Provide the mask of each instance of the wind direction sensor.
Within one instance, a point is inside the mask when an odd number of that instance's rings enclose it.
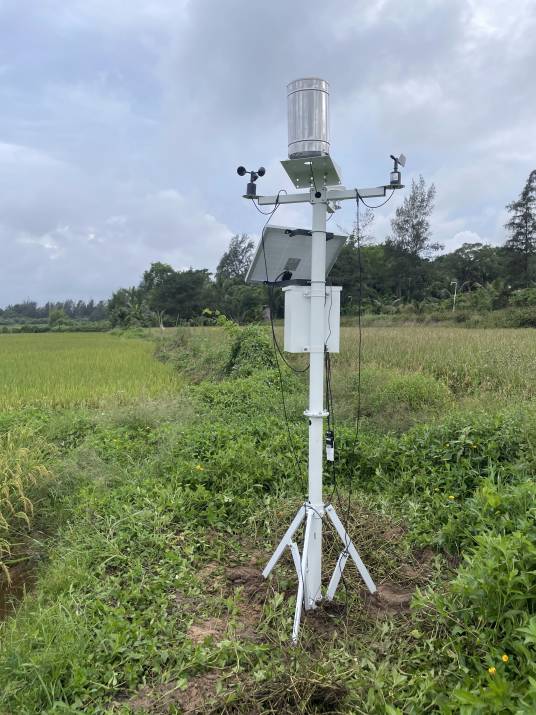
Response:
[[[263,577],[268,577],[288,546],[297,572],[298,589],[292,635],[293,642],[297,643],[302,611],[316,608],[323,598],[322,567],[322,523],[328,519],[336,530],[343,547],[325,593],[327,600],[333,599],[347,561],[351,557],[370,593],[376,593],[375,584],[332,504],[323,499],[323,447],[326,443],[327,458],[332,460],[335,447],[332,430],[324,434],[324,420],[328,415],[324,401],[324,362],[326,352],[339,352],[340,287],[326,286],[326,278],[346,238],[326,233],[326,214],[337,209],[340,201],[386,196],[388,191],[403,188],[399,166],[405,167],[405,156],[391,156],[395,165],[388,184],[372,188],[346,188],[341,185],[340,171],[330,156],[329,127],[329,85],[324,79],[304,78],[288,84],[288,158],[281,163],[295,188],[303,190],[298,193],[257,196],[255,182],[265,171],[248,172],[242,165],[237,171],[240,176],[251,173],[245,198],[256,201],[259,206],[274,206],[306,202],[312,205],[312,229],[277,227],[265,228],[253,262],[247,276],[247,281],[285,287],[285,351],[309,353],[309,404],[304,413],[309,423],[308,476],[308,497],[299,510],[263,571]],[[305,528],[301,555],[295,536],[305,521]]]
[[[401,174],[398,168],[400,164],[400,166],[405,167],[406,162],[406,158],[404,154],[400,154],[399,158],[394,156],[395,155],[390,155],[390,157],[394,162],[394,168],[390,175],[390,186],[394,188],[400,186],[401,182]]]

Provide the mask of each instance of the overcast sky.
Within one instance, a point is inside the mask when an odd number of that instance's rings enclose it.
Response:
[[[331,82],[331,153],[341,167],[345,185],[365,187],[388,181],[389,153],[403,151],[408,157],[404,182],[421,173],[438,187],[433,236],[451,250],[466,241],[503,242],[504,205],[517,196],[536,161],[536,2],[529,0],[345,0],[329,3],[312,0],[271,0],[265,3],[231,0],[0,0],[0,305],[27,299],[106,298],[118,287],[136,284],[151,261],[170,262],[175,268],[206,267],[213,270],[233,233],[259,234],[263,218],[241,197],[246,183],[235,174],[237,164],[268,169],[258,188],[266,194],[291,185],[277,162],[287,155],[286,84],[297,77],[315,75]],[[389,221],[401,195],[377,213],[373,228],[377,241],[389,233]],[[280,209],[277,223],[294,225],[310,219],[288,206]],[[335,220],[351,228],[353,207],[346,205]]]

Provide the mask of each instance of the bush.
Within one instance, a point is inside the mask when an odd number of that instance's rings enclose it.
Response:
[[[257,325],[253,324],[242,328],[233,329],[233,339],[231,346],[229,358],[225,367],[225,374],[231,377],[246,377],[260,370],[272,369],[276,367],[273,346],[264,329]]]
[[[344,473],[349,469],[357,486],[379,494],[387,495],[392,504],[397,504],[411,527],[412,540],[419,545],[433,545],[446,549],[452,553],[461,553],[463,549],[474,544],[475,535],[481,530],[482,519],[477,518],[477,513],[483,509],[479,490],[489,481],[500,485],[515,484],[525,479],[527,470],[534,469],[534,455],[532,450],[533,428],[523,415],[505,414],[496,416],[478,415],[462,420],[461,415],[454,415],[442,424],[417,426],[399,438],[392,436],[360,439],[356,446],[354,432],[339,428],[337,435],[339,450],[338,472]]]
[[[406,374],[395,374],[389,377],[380,394],[381,402],[385,404],[404,405],[413,411],[428,406],[437,406],[446,405],[452,398],[450,391],[446,385],[432,377],[421,373],[410,373]]]
[[[524,306],[536,307],[536,287],[527,288],[514,291],[510,297],[509,301],[511,305],[518,307],[526,307]]]

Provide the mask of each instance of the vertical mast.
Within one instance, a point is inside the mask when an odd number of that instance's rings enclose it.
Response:
[[[313,212],[311,257],[310,320],[309,408],[305,413],[309,420],[308,498],[314,512],[311,522],[311,531],[305,571],[306,575],[305,582],[306,586],[305,603],[306,608],[313,608],[321,597],[322,549],[322,519],[324,510],[322,489],[323,467],[323,421],[326,414],[324,408],[324,359],[325,327],[324,323],[325,305],[326,231],[326,214],[327,208],[325,190],[315,192],[315,199],[312,205]]]

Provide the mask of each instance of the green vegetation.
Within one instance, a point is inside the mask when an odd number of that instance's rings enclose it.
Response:
[[[53,303],[49,302],[39,307],[35,301],[26,301],[19,304],[9,305],[4,309],[0,309],[0,333],[43,332],[95,332],[109,330],[111,326],[107,318],[107,306],[103,300],[96,303],[92,300],[87,302],[80,300],[76,303],[70,299],[66,301]]]
[[[480,395],[484,403],[492,397],[502,397],[506,399],[530,399],[536,397],[536,386],[531,378],[536,372],[536,340],[532,330],[470,330],[461,332],[453,328],[419,327],[398,327],[394,328],[372,328],[364,330],[363,345],[364,365],[386,368],[430,375],[439,380],[461,399],[466,395]],[[357,364],[357,344],[354,329],[342,328],[343,349],[340,356],[335,357],[335,364],[344,366],[345,371],[355,371]]]
[[[0,393],[0,410],[40,406],[48,408],[67,407],[75,405],[97,406],[105,404],[123,404],[136,399],[150,398],[176,391],[180,381],[177,374],[152,360],[153,347],[147,341],[137,338],[121,338],[107,334],[91,335],[81,334],[41,335],[0,335],[0,362],[2,373],[2,389]]]
[[[85,390],[51,410],[48,385],[27,390],[29,408],[23,401],[24,372],[12,372],[11,402],[0,415],[0,475],[14,475],[10,507],[2,501],[4,560],[13,575],[23,558],[37,581],[15,613],[0,626],[0,713],[372,713],[533,713],[536,708],[536,532],[535,525],[536,410],[532,380],[536,350],[531,331],[464,331],[440,328],[366,329],[364,334],[363,423],[357,441],[353,421],[357,398],[355,329],[343,328],[343,351],[334,361],[337,463],[325,480],[380,588],[381,598],[368,597],[351,566],[336,603],[306,617],[299,649],[289,648],[295,578],[288,558],[266,584],[259,575],[262,566],[304,493],[307,426],[303,416],[307,377],[281,371],[290,434],[282,418],[279,377],[265,331],[253,326],[243,329],[220,319],[224,328],[184,329],[156,343],[161,363],[150,358],[154,343],[111,336],[35,335],[33,363],[48,358],[52,341],[87,339],[70,346],[73,361],[84,356],[99,398],[91,402]],[[119,375],[111,383],[104,368],[95,371],[93,351],[116,350],[122,352],[130,387],[117,400]],[[338,547],[326,531],[327,564],[334,565]],[[164,398],[159,390],[175,372],[179,377]],[[348,485],[352,485],[352,510],[346,515]],[[153,399],[143,398],[153,378]],[[59,393],[64,374],[57,370]]]

